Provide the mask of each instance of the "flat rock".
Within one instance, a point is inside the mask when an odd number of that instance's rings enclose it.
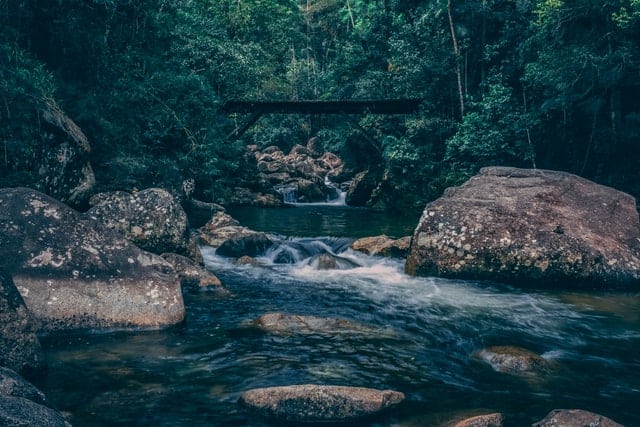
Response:
[[[315,385],[294,385],[278,387],[263,388],[246,391],[241,395],[240,402],[268,416],[291,422],[336,422],[349,421],[372,415],[396,405],[403,401],[405,397],[403,393],[389,390],[380,390],[358,387]]]
[[[14,284],[10,275],[0,269],[0,337],[0,365],[21,373],[28,376],[37,374],[46,368],[46,360],[39,341],[36,335],[36,329],[31,319],[22,297]],[[0,395],[2,392],[2,383],[0,383]]]
[[[409,251],[411,236],[407,236],[399,239],[393,239],[385,235],[381,235],[379,236],[367,237],[359,239],[352,243],[351,249],[371,255],[377,255],[389,257],[404,258],[406,257]]]
[[[158,254],[169,252],[185,252],[188,239],[188,224],[187,215],[178,201],[168,191],[158,188],[152,188],[132,193],[121,191],[99,194],[92,197],[90,201],[93,206],[87,213],[90,218],[102,222],[108,227],[121,233],[139,247],[145,250]]]
[[[487,363],[497,372],[517,374],[543,372],[548,368],[549,364],[545,359],[535,353],[523,348],[511,346],[493,346],[481,350],[473,354],[478,359]]]
[[[557,409],[552,411],[542,420],[532,425],[532,427],[589,427],[593,426],[604,427],[623,427],[622,425],[602,415],[579,409]]]
[[[503,427],[503,417],[501,413],[492,413],[490,414],[479,415],[452,422],[449,427]]]
[[[138,248],[120,234],[41,193],[24,188],[0,189],[0,258],[0,266],[10,273],[38,330],[141,328],[156,328],[181,322],[184,317],[184,307],[180,284],[170,264],[158,256]]]
[[[637,289],[640,285],[640,223],[634,197],[565,172],[497,167],[483,168],[480,173],[459,187],[447,189],[441,198],[427,205],[414,234],[406,264],[406,273],[423,276],[439,276],[467,279],[484,279],[502,281],[518,285],[535,285],[577,288],[626,288]]]
[[[312,316],[296,315],[275,312],[273,313],[267,313],[252,321],[250,325],[266,332],[280,334],[312,334],[327,333],[331,334],[340,333],[371,332],[373,328],[344,319]]]

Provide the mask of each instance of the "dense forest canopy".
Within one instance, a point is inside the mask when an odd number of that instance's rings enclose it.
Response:
[[[254,173],[245,154],[245,144],[278,145],[285,150],[314,136],[344,158],[350,171],[371,170],[378,180],[383,205],[401,210],[422,208],[424,203],[488,165],[508,165],[566,170],[640,196],[640,0],[631,0],[145,0],[0,0],[0,186],[38,185],[38,161],[45,147],[39,127],[40,105],[53,100],[81,127],[92,143],[91,159],[101,190],[163,185],[172,188],[187,178],[195,178],[198,197],[224,202],[235,185],[250,185]],[[407,116],[365,116],[358,119],[382,147],[374,151],[361,134],[339,117],[272,116],[261,119],[244,138],[231,144],[225,137],[242,118],[224,114],[219,107],[228,99],[302,100],[309,99],[382,99],[387,98],[424,98],[420,114]]]

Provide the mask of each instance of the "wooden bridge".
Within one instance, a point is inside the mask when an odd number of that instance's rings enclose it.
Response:
[[[264,114],[317,114],[322,115],[333,114],[346,116],[351,115],[380,114],[386,115],[407,114],[417,113],[423,99],[386,99],[384,100],[352,100],[330,101],[251,101],[239,100],[227,101],[222,107],[222,112],[231,113],[252,114],[245,123],[239,126],[227,136],[229,140],[235,140],[239,138]],[[365,131],[355,122],[350,122],[355,126],[367,136]]]

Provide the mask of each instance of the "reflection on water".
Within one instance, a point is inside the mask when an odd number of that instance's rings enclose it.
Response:
[[[293,206],[285,208],[276,208],[270,209],[241,207],[229,208],[227,213],[239,220],[241,224],[258,231],[264,231],[276,233],[288,236],[309,236],[364,237],[384,234],[396,238],[412,235],[418,221],[418,216],[394,216],[384,212],[380,212],[357,208],[321,204],[308,206]]]
[[[238,266],[208,250],[203,250],[208,267],[217,273],[231,293],[225,297],[208,293],[184,295],[188,317],[184,324],[166,331],[51,337],[45,341],[51,371],[43,389],[60,409],[70,412],[75,426],[149,425],[160,426],[269,426],[277,424],[246,412],[236,403],[241,391],[257,387],[309,383],[362,386],[403,391],[408,399],[398,410],[359,425],[384,426],[437,425],[457,413],[482,409],[504,412],[507,426],[529,426],[555,408],[580,408],[598,412],[628,426],[639,425],[640,376],[636,375],[640,368],[640,323],[637,315],[638,295],[567,293],[521,291],[495,284],[411,277],[404,275],[402,261],[368,256],[348,250],[348,239],[325,238],[321,239],[284,239],[280,245],[297,249],[301,255],[280,263],[274,251],[259,258],[260,267]],[[523,346],[554,362],[550,373],[534,380],[497,372],[469,356],[475,351],[491,345]],[[366,327],[353,334],[327,331],[299,334],[268,334],[245,327],[248,321],[270,312],[345,319]],[[316,270],[307,260],[319,251],[351,261],[343,270]]]

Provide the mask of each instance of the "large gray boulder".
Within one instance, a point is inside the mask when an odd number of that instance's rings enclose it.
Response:
[[[182,321],[184,317],[184,306],[179,282],[170,264],[158,256],[141,250],[118,233],[39,192],[22,188],[0,189],[0,263],[0,267],[10,272],[38,330],[47,330],[142,327],[153,328],[171,325]]]
[[[151,188],[131,193],[120,191],[105,193],[101,193],[92,197],[90,203],[94,206],[86,213],[90,218],[102,222],[108,227],[119,232],[139,247],[145,250],[158,254],[169,252],[184,253],[187,247],[189,226],[186,214],[179,202],[168,191],[157,188]]]
[[[35,333],[36,331],[21,295],[16,288],[10,275],[0,269],[0,337],[0,365],[29,376],[34,375],[46,368],[46,361],[39,341]],[[2,392],[2,371],[0,371],[0,395]]]
[[[609,427],[623,427],[622,425],[602,415],[579,409],[557,409],[552,411],[542,420],[533,424],[533,427],[584,427],[588,426]]]
[[[241,395],[240,402],[266,415],[290,422],[345,422],[372,415],[396,405],[404,400],[404,393],[390,390],[380,390],[358,387],[315,385],[294,385],[248,390]]]
[[[634,198],[624,193],[589,181],[568,173],[543,170],[532,170],[501,167],[483,168],[479,174],[458,188],[449,188],[441,198],[427,205],[413,236],[405,270],[410,274],[425,276],[431,275],[469,279],[485,279],[509,282],[514,284],[602,288],[637,288],[640,284],[640,224]]]

